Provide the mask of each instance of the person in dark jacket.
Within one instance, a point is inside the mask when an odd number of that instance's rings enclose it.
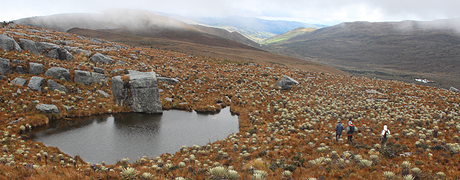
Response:
[[[384,125],[383,129],[381,133],[382,139],[382,147],[386,146],[386,143],[388,139],[388,137],[391,133],[390,132],[387,128],[387,125]]]
[[[353,134],[355,130],[355,128],[354,124],[350,121],[348,122],[347,133],[348,139],[348,143],[353,143]]]
[[[344,129],[344,127],[340,121],[339,121],[335,128],[336,132],[336,141],[338,142],[341,137],[342,132]]]

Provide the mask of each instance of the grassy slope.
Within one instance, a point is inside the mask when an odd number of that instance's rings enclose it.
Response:
[[[313,32],[292,38],[286,41],[272,44],[271,51],[299,58],[306,58],[345,70],[355,74],[371,77],[378,77],[386,79],[395,79],[413,83],[413,78],[430,78],[438,83],[428,84],[440,87],[448,88],[452,86],[458,87],[460,83],[460,74],[457,67],[460,67],[459,55],[460,37],[457,33],[449,30],[438,30],[426,28],[418,22],[408,22],[382,23],[354,22],[355,23],[345,23],[330,27],[323,28]]]
[[[261,42],[261,44],[265,44],[265,45],[274,43],[278,43],[278,42],[282,43],[283,41],[287,41],[292,38],[308,33],[315,31],[317,29],[311,28],[306,28],[301,27],[294,29],[283,34],[277,35],[273,37],[267,39]]]

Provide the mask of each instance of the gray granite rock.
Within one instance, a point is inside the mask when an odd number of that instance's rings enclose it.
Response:
[[[47,81],[49,90],[54,91],[56,89],[60,91],[63,91],[67,93],[69,92],[67,88],[64,86],[59,84],[53,80],[52,81],[51,79]]]
[[[105,74],[105,69],[97,67],[94,67],[93,71],[97,73],[104,74]]]
[[[17,65],[15,69],[18,74],[26,74],[28,73],[26,68],[23,66],[19,64],[25,64],[25,61],[21,60],[13,60],[13,64],[16,64]]]
[[[42,91],[42,86],[45,82],[44,78],[37,76],[33,76],[29,81],[28,86],[30,89],[40,92]]]
[[[17,85],[24,86],[27,82],[27,80],[23,78],[19,77],[18,77],[14,79],[10,82]]]
[[[120,76],[116,76],[112,78],[112,93],[116,102],[120,104],[125,103],[130,106],[133,112],[158,113],[162,113],[162,107],[158,90],[156,75],[154,72],[147,72],[143,73],[138,73],[125,75],[130,78],[129,82],[123,82],[122,77]]]
[[[71,53],[74,54],[82,54],[82,52],[84,56],[89,57],[91,56],[91,51],[83,50],[76,47],[65,46],[64,49],[65,49]]]
[[[454,87],[450,87],[449,90],[453,92],[460,93],[460,90]]]
[[[74,81],[74,82],[79,83],[81,83],[85,85],[91,85],[93,81],[92,77],[90,72],[88,71],[75,70]]]
[[[61,79],[68,81],[70,80],[70,74],[69,70],[64,68],[58,67],[52,67],[45,72],[45,76],[52,76],[54,80],[55,79],[58,79],[63,80]]]
[[[30,74],[37,75],[41,74],[43,71],[43,64],[31,62],[29,64],[29,68]]]
[[[283,90],[291,89],[293,85],[298,84],[300,84],[297,81],[287,76],[283,76],[281,80],[277,82],[276,81],[276,86],[280,87]]]
[[[107,64],[113,61],[114,61],[114,60],[107,56],[100,53],[97,53],[91,57],[90,60],[91,61],[98,63],[99,61],[99,63],[103,63]]]
[[[97,90],[96,92],[102,95],[107,98],[110,97],[110,94],[106,93],[106,92],[101,90]]]
[[[93,72],[91,73],[92,77],[92,81],[93,83],[108,82],[108,80],[107,75],[99,73]]]
[[[38,104],[37,106],[36,104],[36,109],[42,112],[52,114],[58,114],[59,112],[59,110],[56,105],[48,104]]]
[[[60,46],[55,44],[44,42],[36,42],[35,45],[38,52],[41,53],[45,51],[45,50],[50,51],[54,49],[56,49],[60,48]]]
[[[22,39],[21,37],[20,42],[20,47],[21,45],[22,49],[27,50],[30,52],[35,54],[38,55],[40,54],[40,51],[37,49],[35,41],[30,40],[26,39]]]
[[[10,35],[6,34],[0,34],[0,48],[4,50],[5,51],[11,51],[13,50],[21,52],[22,50],[19,45]]]
[[[11,60],[7,59],[0,58],[0,74],[4,74],[3,75],[12,73],[12,71],[10,61]]]

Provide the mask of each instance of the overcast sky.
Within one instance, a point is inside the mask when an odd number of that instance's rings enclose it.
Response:
[[[427,21],[439,19],[456,18],[460,17],[460,0],[424,0],[128,0],[22,0],[0,0],[1,11],[0,12],[0,21],[9,21],[27,17],[49,15],[63,13],[99,13],[107,9],[119,8],[140,9],[154,12],[169,13],[187,16],[212,17],[239,16],[259,17],[265,19],[288,20],[315,24],[334,25],[342,22],[363,21],[379,22],[386,21],[419,20]]]

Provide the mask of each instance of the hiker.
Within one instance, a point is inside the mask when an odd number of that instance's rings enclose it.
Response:
[[[355,130],[355,127],[351,121],[350,122],[349,120],[347,129],[348,143],[352,142],[351,143],[353,142],[353,134]]]
[[[390,132],[387,128],[387,125],[384,125],[383,129],[381,133],[382,137],[382,146],[385,146],[388,139],[389,134],[390,136]]]
[[[341,137],[342,132],[344,129],[344,127],[340,121],[338,121],[338,123],[335,128],[336,132],[336,141],[338,142]]]

